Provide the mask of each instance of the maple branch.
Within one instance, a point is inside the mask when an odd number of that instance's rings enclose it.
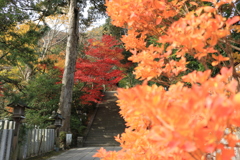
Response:
[[[233,3],[233,6],[236,12],[240,15],[240,12],[237,7],[235,3]]]
[[[205,62],[206,62],[206,57],[203,59],[204,58],[202,58],[198,61],[202,63],[206,70],[209,70],[209,67],[208,66]],[[205,59],[205,61],[204,63],[204,59]]]
[[[154,79],[156,80],[155,81],[164,85],[169,86],[170,86],[170,82],[167,82],[160,79],[161,76],[160,75],[158,79],[158,77]]]
[[[240,44],[240,43],[233,40],[228,39],[228,41],[233,43]]]
[[[192,153],[188,152],[190,156],[196,160],[198,160]]]
[[[197,153],[200,153],[198,154],[200,158],[203,154],[204,156],[204,153],[198,148],[197,152],[198,151]]]
[[[230,45],[232,48],[237,50],[240,51],[240,48],[230,44]]]
[[[225,47],[220,43],[219,42],[219,46],[223,51],[227,52],[225,50]],[[220,41],[224,43],[226,42],[222,40],[218,40]]]
[[[226,62],[227,61],[222,61],[223,65],[223,66],[227,67],[228,66]]]
[[[222,39],[218,40],[224,43],[228,43],[226,42],[229,41],[233,43],[237,43],[235,41],[229,40],[225,41],[227,40],[220,40]],[[235,46],[231,44],[230,45],[231,47],[239,51],[240,51],[240,48]],[[223,46],[223,48],[224,48],[224,47]]]

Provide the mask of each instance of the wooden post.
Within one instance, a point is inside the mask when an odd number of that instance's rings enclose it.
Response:
[[[43,135],[41,135],[39,146],[38,151],[38,155],[39,155],[42,143],[43,139]]]
[[[21,119],[16,119],[15,127],[12,144],[12,153],[11,160],[17,160],[18,152],[18,141],[19,131],[21,124]]]

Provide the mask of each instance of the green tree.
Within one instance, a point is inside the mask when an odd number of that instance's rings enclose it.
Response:
[[[35,73],[36,66],[38,62],[38,58],[40,54],[39,50],[38,45],[39,40],[49,28],[45,23],[40,25],[40,21],[43,21],[43,12],[45,12],[38,7],[36,7],[40,4],[33,2],[17,0],[13,1],[9,1],[1,0],[0,3],[0,67],[0,81],[3,85],[4,90],[5,92],[12,91],[18,92],[22,90],[27,83],[23,81],[29,81],[30,79]],[[7,93],[7,96],[11,96],[11,94]],[[12,76],[14,72],[16,76]]]
[[[103,34],[105,34],[113,36],[118,39],[122,38],[123,35],[127,34],[127,29],[115,26],[110,22],[112,21],[110,17],[109,16],[106,20],[105,24],[101,27],[103,27]]]
[[[31,125],[36,125],[42,127],[46,127],[51,123],[49,120],[50,115],[51,117],[52,111],[56,111],[58,107],[59,99],[61,87],[60,80],[61,82],[61,74],[62,74],[60,70],[56,68],[53,68],[48,70],[48,72],[42,73],[37,74],[29,83],[23,91],[24,92],[18,96],[26,102],[31,108],[26,110],[26,122]]]

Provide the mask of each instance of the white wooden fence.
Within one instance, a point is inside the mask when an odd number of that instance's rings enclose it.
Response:
[[[55,137],[55,133],[54,129],[28,129],[23,133],[26,133],[22,136],[18,138],[21,138],[21,143],[18,144],[18,150],[19,148],[18,155],[18,159],[21,160],[31,157],[43,154],[44,153],[51,151],[54,149]],[[0,119],[0,160],[10,160],[11,147],[15,125],[15,122],[11,121],[6,121],[8,120],[2,121]]]
[[[0,121],[0,160],[9,160],[10,158],[11,145],[12,143],[13,134],[15,126],[15,122],[11,121]]]

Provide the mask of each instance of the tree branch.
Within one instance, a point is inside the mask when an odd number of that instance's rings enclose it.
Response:
[[[0,59],[2,59],[10,53],[6,53],[4,54],[0,57]]]
[[[230,45],[232,48],[237,50],[240,51],[240,48],[233,45]]]

